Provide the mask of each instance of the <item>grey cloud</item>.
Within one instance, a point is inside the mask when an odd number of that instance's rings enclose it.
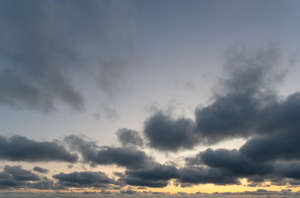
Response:
[[[230,138],[247,137],[264,133],[272,133],[272,130],[261,130],[265,123],[261,123],[263,119],[276,104],[280,103],[279,97],[274,92],[274,85],[285,76],[279,72],[277,66],[281,54],[278,48],[271,47],[252,52],[239,50],[227,56],[227,61],[224,67],[228,74],[223,81],[223,93],[219,93],[214,96],[212,103],[206,106],[196,108],[195,113],[195,121],[190,119],[182,118],[175,119],[170,116],[159,111],[145,121],[144,133],[151,147],[161,150],[174,151],[193,148],[196,144],[213,144]]]
[[[143,140],[140,136],[139,133],[133,130],[128,129],[124,128],[117,130],[116,134],[120,143],[124,146],[143,146]]]
[[[154,163],[153,159],[151,157],[147,156],[145,152],[129,147],[101,147],[97,146],[95,142],[85,140],[82,138],[72,135],[74,136],[69,136],[64,139],[69,144],[71,148],[77,150],[82,156],[84,161],[89,163],[92,165],[109,165],[113,164],[124,167],[129,168],[136,168],[145,167],[150,165]]]
[[[21,166],[5,166],[4,168],[4,172],[9,174],[12,175],[15,180],[22,181],[35,181],[40,180],[39,176],[35,174],[30,171],[24,169],[23,170]]]
[[[220,185],[235,184],[239,184],[239,181],[237,176],[229,172],[222,170],[214,168],[194,167],[187,167],[179,169],[179,173],[178,180],[183,183],[194,184],[205,184],[210,183]]]
[[[248,157],[257,161],[265,161],[284,160],[299,159],[300,155],[300,151],[298,147],[298,143],[300,139],[299,134],[290,134],[287,132],[281,132],[283,133],[275,134],[270,136],[266,136],[254,138],[246,142],[247,143],[240,148],[241,152]]]
[[[182,118],[174,119],[170,116],[159,111],[153,115],[145,121],[144,132],[145,137],[149,140],[149,145],[154,148],[161,150],[170,151],[176,151],[183,148],[188,149],[193,148],[193,146],[197,144],[200,138],[194,132],[194,128],[195,128],[193,120]]]
[[[198,165],[204,164],[210,167],[216,168],[220,168],[235,174],[240,177],[251,175],[265,175],[272,172],[272,165],[257,162],[250,159],[246,156],[242,154],[237,150],[216,149],[216,150],[208,149],[198,154],[197,154],[195,158],[187,158],[186,161],[189,166]]]
[[[166,165],[157,164],[150,167],[130,170],[127,170],[124,175],[121,175],[119,181],[124,183],[128,185],[136,186],[157,187],[164,187],[168,185],[171,179],[176,179],[180,184],[184,186],[188,185],[201,184],[205,184],[210,183],[219,185],[234,184],[239,184],[239,175],[227,170],[223,169],[216,168],[210,167],[197,167],[187,166],[179,169],[174,166],[170,166]]]
[[[35,166],[33,169],[33,171],[40,173],[43,173],[44,174],[49,172],[49,170],[38,166]]]
[[[268,48],[262,49],[252,52],[242,49],[229,53],[224,68],[228,75],[223,82],[225,94],[217,94],[213,103],[206,107],[202,108],[197,108],[195,113],[196,119],[197,131],[202,138],[206,139],[208,143],[214,143],[225,139],[237,137],[248,137],[254,134],[260,134],[262,131],[257,130],[257,122],[261,121],[264,112],[267,108],[278,100],[277,96],[273,93],[275,84],[282,81],[283,74],[279,72],[277,66],[281,54],[278,48],[269,47]]]
[[[52,161],[73,162],[77,162],[77,155],[73,154],[66,150],[66,148],[56,142],[45,141],[43,142],[32,140],[22,136],[14,136],[7,138],[0,136],[0,159],[4,160],[15,161],[27,161],[31,162],[44,161]]]
[[[111,95],[114,91],[122,74],[128,64],[128,55],[119,56],[120,52],[129,52],[131,29],[132,15],[130,3],[125,4],[120,1],[112,3],[108,1],[94,2],[86,2],[63,0],[47,2],[35,0],[31,0],[24,2],[10,1],[1,1],[0,10],[0,27],[4,30],[0,34],[0,55],[1,59],[0,78],[0,105],[7,105],[19,108],[37,109],[43,111],[50,111],[56,108],[58,102],[66,104],[73,109],[80,111],[84,110],[84,96],[80,89],[75,82],[74,76],[92,74],[98,79],[93,83],[100,83],[99,87],[103,92]]]
[[[114,183],[114,181],[108,177],[105,173],[101,172],[93,172],[87,171],[85,172],[80,172],[64,173],[60,173],[53,176],[53,178],[57,179],[61,185],[62,184],[63,186],[74,187],[82,188],[89,187],[105,187],[109,185]]]
[[[0,172],[0,188],[2,189],[13,188],[17,188],[26,186],[28,183],[29,182],[33,182],[38,181],[40,180],[39,176],[35,174],[30,171],[24,169],[20,166],[5,166],[2,172]]]
[[[129,185],[136,186],[158,187],[164,187],[168,185],[168,181],[173,178],[177,178],[178,177],[177,168],[173,166],[161,165],[157,164],[151,167],[138,169],[130,170],[125,171],[125,175],[121,176],[120,181],[124,182]]]
[[[200,167],[202,170],[204,165],[205,166],[213,171],[213,175],[216,172],[220,174],[224,174],[226,176],[230,176],[237,179],[240,178],[247,178],[250,186],[257,186],[261,184],[266,181],[270,181],[273,185],[277,185],[296,184],[300,179],[299,173],[300,167],[299,159],[292,158],[292,160],[288,158],[282,157],[283,155],[279,153],[276,159],[273,154],[269,159],[268,157],[269,153],[262,150],[256,155],[259,155],[259,159],[254,159],[250,157],[245,153],[240,150],[232,150],[220,149],[214,150],[208,149],[198,154],[192,158],[185,158],[188,166],[185,168],[192,168],[192,170]],[[266,159],[262,159],[264,155]]]

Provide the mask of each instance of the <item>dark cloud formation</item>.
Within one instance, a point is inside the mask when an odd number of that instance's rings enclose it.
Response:
[[[195,184],[205,184],[210,183],[220,185],[235,184],[239,184],[239,182],[238,177],[237,177],[233,174],[229,172],[218,169],[213,168],[195,167],[186,167],[179,170],[178,180],[182,183]]]
[[[274,168],[272,164],[266,163],[261,163],[248,158],[248,157],[241,154],[238,150],[234,150],[218,149],[216,150],[208,149],[198,154],[192,158],[186,158],[186,163],[188,166],[198,168],[204,165],[208,167],[213,172],[217,173],[225,178],[228,177],[237,181],[240,178],[247,178],[249,177],[253,179],[257,177],[262,178],[269,176],[270,174],[274,172]],[[222,179],[222,177],[219,178]]]
[[[132,27],[132,10],[130,4],[125,4],[120,1],[113,3],[109,1],[91,2],[86,2],[63,0],[57,0],[49,2],[31,0],[24,2],[5,0],[0,3],[0,27],[4,30],[0,34],[0,55],[1,59],[0,76],[0,105],[7,105],[19,108],[26,108],[47,111],[53,110],[57,106],[57,102],[67,104],[73,109],[80,111],[84,109],[84,97],[79,87],[77,86],[73,77],[79,74],[93,74],[100,88],[105,92],[111,94],[116,86],[127,63],[130,50],[130,38]],[[119,56],[122,51],[123,56]]]
[[[240,150],[230,150],[222,149],[214,150],[208,149],[198,154],[192,158],[186,158],[186,163],[188,167],[192,167],[194,169],[203,168],[203,166],[206,166],[213,170],[213,174],[217,172],[222,175],[228,176],[228,175],[237,180],[241,178],[247,178],[250,183],[249,186],[256,186],[263,183],[265,181],[270,181],[274,185],[287,185],[285,184],[294,185],[292,184],[298,185],[296,181],[300,179],[298,172],[300,169],[300,165],[299,161],[292,160],[292,161],[277,161],[278,157],[272,160],[260,160],[254,159],[246,155]],[[266,159],[269,153],[266,153]]]
[[[29,182],[33,182],[38,181],[40,180],[39,176],[35,174],[30,171],[24,169],[20,166],[5,166],[3,171],[1,172],[0,173],[0,189],[15,188],[17,188],[25,186]]]
[[[43,173],[44,174],[49,172],[49,170],[38,166],[35,166],[33,169],[33,171],[40,173]]]
[[[133,130],[128,129],[124,128],[117,130],[116,134],[120,143],[124,146],[143,146],[143,140],[140,136],[139,133]]]
[[[220,149],[216,150],[208,149],[196,155],[194,158],[186,158],[187,165],[191,166],[204,164],[210,167],[216,168],[220,168],[230,172],[238,176],[259,175],[263,175],[267,174],[271,172],[273,167],[268,164],[261,163],[257,163],[257,161],[254,161],[241,154],[238,150],[232,150]]]
[[[186,185],[205,184],[210,183],[218,185],[235,184],[239,184],[239,177],[233,173],[229,171],[225,171],[217,168],[203,167],[192,167],[188,166],[181,168],[177,168],[174,166],[157,164],[151,167],[131,170],[127,170],[124,175],[120,175],[120,181],[128,185],[136,186],[155,187],[164,187],[168,185],[170,180],[173,179],[179,182],[180,185]]]
[[[182,148],[189,149],[193,147],[194,145],[198,143],[198,136],[195,134],[194,129],[195,128],[194,123],[191,119],[180,118],[178,119],[173,119],[171,116],[159,111],[150,117],[145,123],[144,134],[148,141],[149,139],[149,145],[154,148],[161,150],[172,151],[176,151]]]
[[[85,172],[80,172],[64,173],[60,173],[53,176],[53,178],[57,179],[60,184],[64,186],[81,188],[92,187],[105,187],[109,185],[114,183],[114,181],[108,177],[105,173],[101,172],[93,172],[87,171]]]
[[[277,82],[281,82],[285,72],[280,73],[277,67],[277,63],[280,56],[280,50],[272,47],[249,53],[243,49],[230,52],[224,67],[228,75],[223,81],[223,91],[215,95],[212,103],[205,107],[198,107],[195,112],[195,121],[183,118],[175,119],[168,115],[158,112],[149,118],[145,123],[144,133],[151,147],[165,151],[177,151],[181,149],[189,149],[198,144],[212,144],[232,138],[244,137],[249,139],[239,150],[229,150],[223,149],[213,150],[209,149],[191,158],[186,158],[186,167],[179,169],[176,179],[183,183],[191,183],[238,184],[240,178],[247,178],[252,185],[256,185],[266,181],[271,181],[273,185],[298,184],[298,172],[299,149],[297,145],[300,139],[298,119],[300,118],[300,93],[295,93],[285,98],[278,97],[274,88]]]
[[[39,142],[39,141],[32,140],[22,136],[14,136],[7,138],[0,136],[0,160],[19,161],[27,161],[31,162],[44,161],[52,161],[73,162],[77,162],[77,155],[71,153],[62,145],[54,141],[50,142],[50,141]]]
[[[78,151],[81,155],[84,161],[93,165],[109,165],[113,164],[131,169],[136,168],[146,167],[154,163],[152,158],[146,155],[146,153],[131,147],[101,147],[97,146],[95,142],[89,141],[86,140],[77,136],[72,135],[65,138],[65,141],[69,144],[71,148]]]
[[[25,187],[30,189],[47,190],[58,190],[67,189],[68,187],[69,186],[64,186],[59,183],[56,182],[48,178],[44,177],[42,178],[40,178],[40,180],[36,182],[31,183],[27,183]]]
[[[4,172],[10,174],[15,180],[22,181],[35,181],[40,180],[39,176],[35,174],[30,171],[24,169],[23,170],[21,166],[5,166],[4,168]]]
[[[127,170],[123,176],[121,177],[120,181],[124,182],[129,185],[136,186],[158,187],[164,187],[168,185],[168,181],[173,178],[177,178],[178,177],[177,168],[173,166],[162,165],[156,164],[156,165],[146,168],[137,169],[131,170]]]
[[[245,137],[267,133],[273,133],[272,127],[273,123],[262,123],[266,116],[271,115],[272,121],[278,121],[284,112],[284,110],[275,110],[278,106],[282,106],[278,96],[274,93],[274,86],[283,78],[284,74],[280,73],[277,66],[281,54],[278,48],[272,47],[268,47],[257,51],[248,51],[244,49],[239,49],[228,53],[226,62],[224,67],[227,75],[223,80],[222,85],[222,92],[215,94],[212,103],[207,106],[199,107],[195,110],[195,121],[184,118],[175,119],[168,115],[158,112],[149,118],[145,123],[144,133],[151,147],[161,150],[174,151],[181,149],[189,149],[198,144],[213,144],[230,138]],[[275,118],[273,114],[274,110],[281,114]]]
[[[105,173],[101,172],[83,172],[61,173],[52,176],[56,181],[50,179],[46,177],[40,177],[36,174],[31,171],[23,169],[21,166],[5,166],[2,172],[0,172],[0,189],[19,188],[29,189],[50,190],[57,190],[66,189],[72,187],[79,188],[102,187],[106,187],[112,184],[115,184],[115,181],[109,178]]]

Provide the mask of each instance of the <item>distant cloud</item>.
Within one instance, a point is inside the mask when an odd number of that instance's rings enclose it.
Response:
[[[143,146],[143,140],[140,136],[139,133],[133,130],[128,129],[124,128],[117,130],[116,134],[120,143],[124,146]]]
[[[245,137],[265,133],[271,133],[275,130],[264,130],[259,127],[267,123],[262,123],[266,116],[275,117],[271,113],[276,106],[280,105],[279,99],[274,90],[274,85],[281,81],[285,73],[281,73],[277,66],[281,54],[279,49],[272,47],[269,47],[255,51],[248,51],[244,49],[240,49],[232,52],[227,55],[227,61],[224,67],[227,75],[222,82],[222,91],[214,96],[212,103],[206,106],[196,108],[195,113],[195,121],[190,119],[182,118],[177,119],[158,111],[145,121],[144,134],[150,146],[158,150],[171,151],[177,151],[183,149],[189,149],[199,144],[205,145],[212,144],[231,138]],[[297,100],[295,95],[293,100]]]
[[[29,139],[23,136],[13,136],[9,138],[4,137],[0,135],[0,160],[17,161],[25,161],[30,162],[47,161],[45,162],[53,161],[70,162],[72,163],[77,161],[77,155],[69,152],[64,146],[57,143],[53,141],[52,142],[48,141],[41,142]]]
[[[108,177],[105,173],[101,172],[93,172],[87,171],[85,172],[80,172],[64,173],[60,173],[53,176],[53,178],[57,179],[59,183],[60,184],[64,186],[71,187],[83,188],[98,187],[105,187],[109,185],[114,183],[114,181]]]
[[[24,169],[20,166],[5,166],[3,171],[1,172],[0,173],[0,189],[15,188],[23,187],[24,186],[29,182],[39,181],[40,180],[39,176],[35,174],[30,171]]]
[[[82,81],[81,77],[89,74],[89,79],[99,87],[103,94],[113,95],[120,83],[123,71],[128,67],[128,60],[131,50],[131,35],[132,9],[130,3],[102,1],[96,2],[71,2],[67,0],[46,2],[34,0],[29,0],[25,2],[19,2],[14,1],[2,1],[0,5],[0,27],[5,30],[0,33],[0,55],[1,59],[0,78],[0,105],[12,106],[18,108],[33,109],[41,111],[52,111],[57,107],[57,103],[63,103],[78,111],[83,111],[85,107],[85,96],[75,82]],[[80,77],[74,80],[74,76]],[[123,52],[121,57],[119,52]]]
[[[40,173],[43,173],[44,174],[49,172],[49,170],[38,166],[35,166],[33,169],[33,171]]]
[[[180,149],[190,149],[197,144],[198,144],[199,140],[197,135],[194,131],[195,127],[193,120],[184,118],[174,119],[171,116],[160,111],[156,112],[158,113],[153,114],[150,118],[145,121],[144,134],[147,140],[149,140],[149,145],[154,148],[161,150],[168,151],[176,151]]]
[[[110,146],[101,147],[97,146],[95,142],[89,141],[84,139],[77,136],[71,135],[73,136],[68,136],[64,139],[70,147],[74,150],[78,151],[81,155],[85,163],[89,163],[92,165],[110,165],[114,164],[118,166],[129,168],[136,168],[145,167],[152,164],[153,160],[151,157],[147,156],[145,152],[138,150],[134,148],[124,147],[108,147]]]
[[[148,167],[137,169],[131,170],[127,170],[124,175],[120,178],[120,181],[124,182],[129,185],[136,186],[157,187],[164,187],[168,185],[168,181],[173,178],[177,178],[178,176],[177,168],[173,166],[169,166],[156,164],[155,165]]]

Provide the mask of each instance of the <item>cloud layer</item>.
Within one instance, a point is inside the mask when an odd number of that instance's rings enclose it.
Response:
[[[84,110],[85,100],[82,90],[77,86],[78,81],[85,82],[84,75],[89,75],[103,92],[111,95],[120,78],[128,60],[126,53],[129,54],[131,24],[131,6],[122,2],[112,3],[108,1],[94,2],[72,2],[68,0],[45,2],[34,0],[20,2],[14,1],[1,1],[0,27],[4,30],[0,34],[0,55],[1,59],[0,76],[0,105],[12,106],[18,108],[34,109],[42,111],[50,111],[56,108],[59,103],[63,103],[78,111]],[[123,56],[119,56],[120,52],[123,52]]]

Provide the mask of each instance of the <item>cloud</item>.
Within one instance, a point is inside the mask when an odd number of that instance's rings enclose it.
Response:
[[[77,161],[77,155],[73,154],[66,150],[66,148],[58,143],[53,141],[52,142],[48,141],[41,142],[29,139],[23,136],[14,136],[7,138],[0,136],[0,160],[19,161],[26,161],[30,162],[45,161],[55,161],[70,162],[72,163]]]
[[[183,148],[186,149],[190,149],[194,146],[199,142],[199,138],[194,131],[194,127],[195,129],[194,123],[191,119],[187,119],[183,118],[174,119],[169,115],[165,114],[160,111],[158,111],[148,119],[145,121],[144,130],[144,134],[149,142],[149,146],[155,148],[159,150],[170,151],[176,151]]]
[[[235,184],[239,184],[239,182],[238,177],[237,177],[233,174],[229,172],[218,169],[213,168],[195,167],[185,167],[180,169],[179,168],[179,173],[178,180],[183,183],[194,184],[205,184],[210,183],[220,185]]]
[[[124,128],[117,130],[116,134],[120,143],[124,146],[143,146],[143,140],[140,136],[139,133],[133,130],[128,129]]]
[[[121,176],[120,181],[125,183],[129,185],[136,186],[157,187],[164,187],[168,185],[168,181],[173,178],[177,178],[178,177],[177,168],[173,166],[169,166],[165,165],[156,164],[150,167],[137,169],[130,170],[126,170],[125,175]]]
[[[208,149],[198,154],[193,158],[186,158],[187,166],[201,166],[205,165],[211,168],[215,168],[222,172],[229,173],[233,176],[240,178],[259,176],[263,178],[264,176],[272,173],[274,168],[271,164],[268,164],[252,160],[248,158],[242,154],[237,150],[216,149],[216,150]]]
[[[35,174],[30,171],[24,169],[23,170],[21,166],[5,166],[4,168],[4,172],[9,174],[12,175],[15,180],[22,181],[35,181],[40,180],[39,176]]]
[[[111,147],[107,146],[105,147],[101,147],[97,146],[95,142],[85,140],[77,136],[72,135],[65,138],[65,140],[70,146],[73,150],[77,150],[81,155],[84,161],[93,165],[109,165],[113,164],[131,169],[135,168],[146,167],[154,163],[152,158],[146,155],[146,153],[131,147]]]
[[[112,95],[118,86],[123,72],[129,64],[128,63],[131,45],[132,19],[132,9],[131,4],[125,4],[120,1],[112,3],[107,1],[95,2],[72,2],[68,0],[45,2],[34,0],[20,2],[14,1],[2,1],[0,5],[0,27],[5,30],[0,33],[0,55],[1,59],[0,78],[0,105],[4,105],[19,108],[33,109],[41,111],[50,111],[55,109],[58,103],[63,103],[78,111],[84,110],[85,100],[83,93],[77,83],[85,75],[89,75],[104,94]]]
[[[274,105],[278,103],[279,98],[274,92],[275,85],[283,79],[284,74],[279,72],[278,65],[281,54],[279,49],[274,47],[268,47],[255,51],[248,51],[244,49],[233,50],[227,54],[227,59],[224,66],[227,76],[223,78],[222,85],[222,92],[215,94],[212,103],[206,106],[196,108],[195,113],[195,121],[187,118],[174,118],[159,111],[145,121],[144,132],[150,146],[159,150],[172,151],[177,151],[183,149],[190,149],[199,144],[213,144],[230,138],[247,137],[267,132],[260,129],[260,124],[262,119]]]
[[[197,129],[196,130],[199,135],[209,143],[215,143],[226,139],[238,137],[249,137],[249,136],[262,133],[262,131],[257,131],[257,122],[260,121],[264,111],[278,99],[274,92],[274,86],[283,79],[283,74],[278,71],[278,65],[281,54],[279,48],[267,47],[267,48],[251,51],[244,49],[238,49],[228,54],[224,69],[227,75],[223,81],[223,90],[224,94],[217,94],[213,102],[209,105],[203,108],[197,108],[195,113]]]
[[[43,173],[44,174],[49,172],[49,170],[38,166],[35,166],[33,169],[33,171],[40,173]]]
[[[30,171],[24,169],[20,166],[5,166],[3,171],[1,172],[0,173],[0,187],[1,189],[14,188],[18,188],[24,186],[29,182],[33,182],[38,181],[40,180],[39,176],[35,174]]]
[[[253,156],[248,156],[244,151],[242,146],[240,150],[234,150],[218,149],[216,150],[208,149],[198,154],[194,157],[190,158],[186,158],[186,162],[187,168],[193,168],[191,169],[199,168],[199,166],[202,170],[205,165],[208,169],[215,170],[212,172],[218,172],[222,175],[223,174],[231,176],[237,179],[243,178],[247,178],[250,186],[256,186],[263,183],[265,181],[270,181],[274,185],[284,185],[288,184],[293,185],[298,185],[300,179],[300,175],[298,173],[300,169],[300,165],[299,158],[292,157],[294,158],[285,157],[282,153],[278,152],[277,158],[274,154],[270,154],[263,149],[261,151],[259,146],[257,148],[257,152],[256,154],[260,156],[254,159]]]
[[[53,178],[57,179],[61,185],[71,187],[83,188],[94,187],[105,187],[109,185],[114,183],[114,181],[108,177],[105,173],[101,172],[93,172],[87,171],[85,172],[80,172],[64,173],[60,173],[53,176]]]

